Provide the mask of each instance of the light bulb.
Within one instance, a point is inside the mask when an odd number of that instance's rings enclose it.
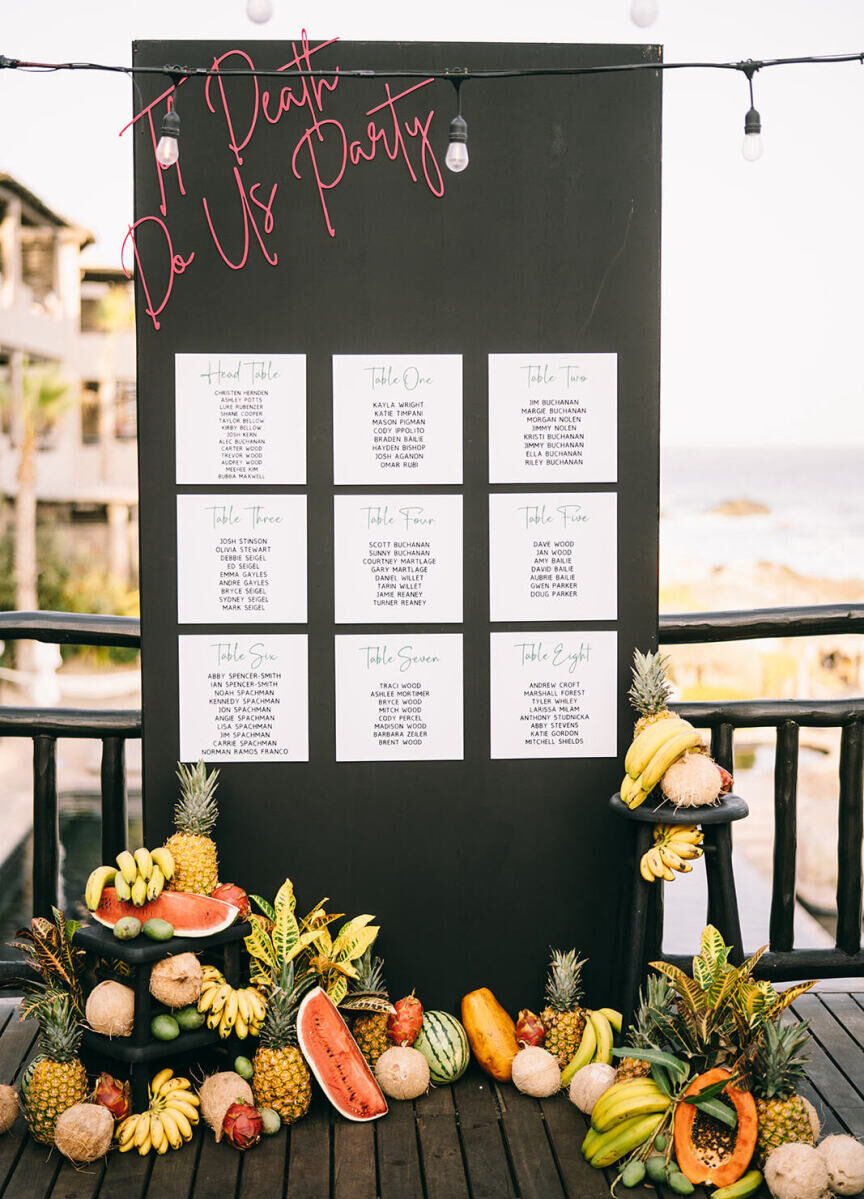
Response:
[[[742,152],[744,159],[750,162],[756,161],[761,157],[763,150],[761,131],[761,118],[757,110],[752,105],[745,116],[745,134],[742,146]]]
[[[255,23],[262,24],[267,22],[272,18],[274,11],[274,5],[273,0],[247,0],[246,9],[246,14],[249,20]]]
[[[467,122],[458,115],[452,119],[450,124],[448,149],[445,158],[445,163],[449,170],[455,173],[465,170],[469,163],[469,154],[467,146]]]
[[[156,153],[157,160],[163,168],[167,168],[175,164],[179,158],[179,144],[177,138],[172,136],[162,136],[157,144]]]
[[[630,17],[633,23],[642,28],[648,27],[657,19],[659,8],[658,0],[632,0],[630,11]]]

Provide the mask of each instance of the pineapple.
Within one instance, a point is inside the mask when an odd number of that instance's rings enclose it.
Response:
[[[282,964],[268,999],[265,1020],[260,1033],[259,1047],[254,1055],[252,1087],[257,1105],[269,1107],[278,1112],[284,1122],[291,1124],[302,1118],[308,1111],[311,1099],[311,1076],[297,1045],[296,1030],[297,1011],[302,994],[315,979],[311,974],[295,983],[294,961]]]
[[[86,1101],[90,1090],[84,1066],[78,1058],[82,1029],[67,996],[53,993],[35,1010],[40,1027],[40,1057],[27,1072],[22,1087],[25,1117],[31,1134],[36,1141],[53,1145],[55,1124],[59,1115],[74,1104]]]
[[[672,689],[666,676],[669,658],[660,654],[650,652],[643,654],[638,650],[634,650],[634,663],[632,669],[633,681],[628,693],[631,704],[640,714],[634,728],[634,739],[651,724],[664,719],[674,719],[677,715],[666,707]]]
[[[753,1077],[758,1120],[757,1159],[761,1166],[773,1149],[786,1142],[801,1142],[814,1146],[818,1132],[814,1133],[811,1113],[815,1114],[810,1103],[795,1091],[796,1086],[805,1074],[806,1057],[800,1052],[809,1039],[809,1021],[784,1026],[776,1022],[767,1024],[754,1062]]]
[[[563,1069],[570,1062],[580,1043],[586,1023],[586,1016],[580,1005],[583,994],[581,982],[581,971],[586,961],[577,957],[576,950],[566,951],[552,950],[546,992],[547,1006],[541,1014],[541,1020],[546,1030],[545,1049],[556,1058]]]
[[[671,1019],[673,992],[667,980],[661,975],[653,974],[648,976],[645,987],[641,993],[635,1021],[628,1031],[626,1045],[635,1049],[661,1049],[663,1026]],[[617,1072],[617,1081],[648,1076],[651,1070],[650,1064],[638,1058],[628,1056],[621,1059]]]
[[[209,835],[217,819],[217,809],[214,794],[218,781],[219,770],[214,770],[208,774],[202,760],[193,768],[178,763],[177,775],[181,785],[181,794],[174,811],[175,833],[165,842],[174,862],[175,869],[173,877],[167,885],[170,890],[209,895],[219,886],[217,848]]]
[[[355,1017],[352,1029],[353,1035],[370,1066],[374,1067],[383,1052],[393,1046],[388,1030],[388,1023],[392,1010],[386,984],[383,978],[383,958],[373,957],[370,947],[356,963],[357,978],[353,980],[349,999],[342,1006],[349,1009],[360,1009],[362,1013]],[[361,1010],[375,1006],[378,1010]]]

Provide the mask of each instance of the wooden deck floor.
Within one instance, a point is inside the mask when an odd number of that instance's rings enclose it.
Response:
[[[244,1155],[199,1133],[183,1150],[160,1157],[112,1153],[106,1163],[79,1170],[28,1138],[22,1118],[0,1142],[0,1195],[5,1199],[217,1199],[605,1199],[609,1181],[584,1163],[579,1148],[586,1127],[583,1119],[564,1096],[539,1103],[472,1071],[453,1087],[438,1088],[415,1104],[394,1102],[388,1116],[372,1125],[356,1125],[331,1116],[330,1106],[316,1093],[311,1114],[291,1131],[284,1130]],[[864,1138],[864,998],[862,994],[826,993],[805,996],[795,1005],[794,1016],[811,1019],[814,1038],[807,1093],[822,1115],[825,1133],[845,1131]],[[34,1028],[15,1019],[13,1000],[0,1000],[0,1081],[14,1083],[34,1049]],[[657,1191],[639,1188],[626,1194],[657,1197]],[[660,1199],[671,1199],[671,1194],[661,1187]]]

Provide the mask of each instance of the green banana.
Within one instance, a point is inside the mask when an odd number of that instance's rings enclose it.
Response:
[[[647,1095],[657,1096],[663,1093],[651,1076],[642,1076],[634,1079],[628,1079],[615,1083],[602,1094],[595,1104],[591,1114],[592,1125],[597,1120],[603,1120],[604,1112],[616,1105],[619,1099],[624,1096],[634,1101]]]
[[[662,745],[673,736],[687,730],[692,730],[693,726],[687,721],[678,717],[671,719],[665,719],[656,721],[641,732],[630,745],[625,758],[625,770],[632,780],[636,780]]]
[[[637,1080],[647,1085],[641,1086],[634,1085],[607,1100],[605,1093],[599,1098],[592,1111],[591,1124],[600,1132],[606,1131],[618,1123],[632,1116],[648,1114],[651,1110],[658,1110],[669,1103],[669,1099],[651,1078]]]
[[[591,1021],[586,1019],[585,1025],[578,1049],[569,1063],[562,1072],[561,1085],[563,1087],[568,1085],[578,1070],[592,1061],[597,1047],[596,1031]]]
[[[136,906],[143,906],[147,899],[147,882],[139,875],[132,886],[131,891],[131,895],[132,903]]]
[[[690,729],[679,733],[665,742],[654,755],[642,773],[642,789],[649,793],[660,780],[667,769],[684,754],[687,750],[702,746],[702,736],[696,729]]]
[[[134,853],[134,859],[136,863],[138,872],[145,881],[149,881],[153,868],[153,860],[149,850],[145,848],[138,848]]]
[[[130,902],[132,898],[132,894],[130,886],[120,871],[117,871],[114,882],[116,895],[119,900],[126,902]]]
[[[655,1114],[637,1117],[628,1120],[601,1136],[589,1160],[593,1168],[605,1168],[612,1165],[623,1157],[628,1155],[641,1144],[650,1139],[663,1123],[664,1116]]]
[[[593,1128],[589,1128],[588,1132],[583,1140],[581,1148],[582,1153],[587,1161],[598,1148],[601,1134],[597,1133]]]
[[[618,1033],[622,1032],[623,1017],[621,1012],[608,1007],[604,1007],[596,1010],[606,1017],[614,1031]]]
[[[131,886],[135,881],[138,875],[138,868],[134,857],[127,849],[117,855],[116,862],[125,881]]]
[[[115,879],[117,872],[114,867],[102,865],[95,869],[88,878],[85,890],[85,902],[89,910],[95,911],[99,904],[104,887]]]
[[[740,1178],[736,1182],[712,1192],[712,1199],[747,1199],[758,1191],[763,1181],[762,1171],[755,1169],[748,1172]]]
[[[593,1060],[605,1064],[610,1064],[612,1060],[613,1034],[611,1025],[607,1017],[601,1011],[595,1010],[588,1013],[590,1021],[594,1029],[597,1043]]]
[[[165,845],[151,851],[151,856],[155,864],[158,865],[162,872],[165,880],[169,881],[173,878],[175,867],[172,855]]]

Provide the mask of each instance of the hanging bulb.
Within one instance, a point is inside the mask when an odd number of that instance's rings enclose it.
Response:
[[[658,0],[632,0],[630,11],[630,18],[633,23],[641,28],[649,27],[657,18],[659,10],[659,5]]]
[[[463,171],[469,165],[469,154],[467,146],[467,123],[462,116],[458,115],[451,120],[449,132],[449,144],[445,159],[445,164],[452,172],[457,173]]]
[[[175,164],[179,158],[180,117],[172,108],[164,116],[160,131],[160,139],[156,148],[156,158],[164,170]]]
[[[274,11],[274,5],[273,0],[247,0],[246,7],[246,14],[249,20],[258,24],[262,24],[267,22],[272,18]]]
[[[761,134],[761,118],[757,110],[752,105],[745,116],[745,134],[742,147],[742,153],[745,160],[752,162],[756,161],[762,156],[763,146]]]

